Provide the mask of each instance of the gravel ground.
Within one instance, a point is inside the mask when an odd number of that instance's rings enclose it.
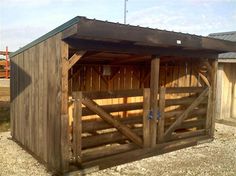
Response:
[[[103,176],[133,175],[137,176],[141,175],[145,175],[182,176],[191,176],[189,175],[208,176],[218,175],[227,176],[236,176],[236,127],[233,127],[220,124],[216,124],[216,139],[212,142],[203,144],[189,148],[158,156],[123,165],[100,171],[95,173],[89,174],[89,176]],[[8,176],[13,175],[49,175],[51,174],[46,172],[45,168],[41,165],[33,158],[19,147],[16,143],[8,139],[10,136],[9,132],[4,133],[0,133],[0,175]]]

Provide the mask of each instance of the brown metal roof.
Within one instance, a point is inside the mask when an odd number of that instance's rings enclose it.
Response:
[[[95,50],[130,53],[153,54],[163,56],[181,56],[204,57],[216,57],[217,54],[232,51],[236,51],[236,42],[227,41],[200,36],[188,34],[174,32],[161,30],[121,24],[104,21],[89,19],[83,17],[75,24],[67,29],[63,31],[63,40],[67,42],[71,46],[75,48],[87,50]]]
[[[209,37],[220,39],[225,40],[236,42],[236,31],[232,31],[230,32],[225,32],[215,33],[209,34]],[[236,52],[229,52],[227,53],[221,54],[220,53],[219,58],[224,59],[236,59]]]
[[[74,18],[23,47],[10,55],[13,56],[18,54],[47,39],[60,32],[63,32],[63,40],[69,44],[73,48],[82,50],[82,49],[94,51],[103,51],[125,53],[144,54],[148,54],[164,56],[182,56],[215,58],[219,53],[232,52],[236,52],[236,43],[234,42],[216,39],[200,36],[155,29],[141,27],[103,21],[92,19],[87,19],[87,18],[78,16]]]

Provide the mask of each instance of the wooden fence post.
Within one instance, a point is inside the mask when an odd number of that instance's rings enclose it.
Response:
[[[166,89],[165,87],[161,87],[160,89],[159,100],[159,106],[160,116],[158,122],[158,143],[159,143],[163,142],[164,132],[164,128],[165,114],[164,116],[165,110],[165,99]]]
[[[143,91],[143,147],[145,148],[150,147],[150,121],[148,115],[149,117],[150,107],[150,90],[149,88],[145,88]]]
[[[150,120],[150,135],[151,147],[153,147],[156,145],[157,131],[157,122],[158,104],[158,95],[159,79],[159,75],[160,59],[156,57],[154,57],[151,62],[151,71],[150,88],[150,108],[152,117]]]
[[[73,115],[73,140],[72,144],[73,154],[73,158],[76,164],[77,163],[81,163],[81,158],[82,142],[81,144],[82,138],[82,92],[73,92],[72,94],[74,102]]]

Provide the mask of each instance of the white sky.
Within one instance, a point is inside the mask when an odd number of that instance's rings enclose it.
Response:
[[[10,51],[14,51],[34,40],[49,31],[64,23],[72,18],[76,16],[85,16],[89,18],[93,18],[123,23],[123,12],[124,0],[39,0],[0,0],[0,50],[4,50],[7,45]],[[127,3],[128,8],[127,21],[130,24],[169,30],[174,31],[204,35],[208,35],[209,33],[227,31],[236,31],[236,0],[129,0]]]

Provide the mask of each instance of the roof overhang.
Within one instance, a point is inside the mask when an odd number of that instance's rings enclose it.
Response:
[[[71,47],[82,50],[89,50],[106,51],[126,53],[132,53],[151,54],[163,56],[179,56],[217,58],[218,53],[231,52],[236,51],[236,43],[228,41],[216,39],[200,36],[173,32],[161,30],[121,24],[89,19],[83,17],[75,24],[68,28],[62,32],[62,39],[70,45]]]

